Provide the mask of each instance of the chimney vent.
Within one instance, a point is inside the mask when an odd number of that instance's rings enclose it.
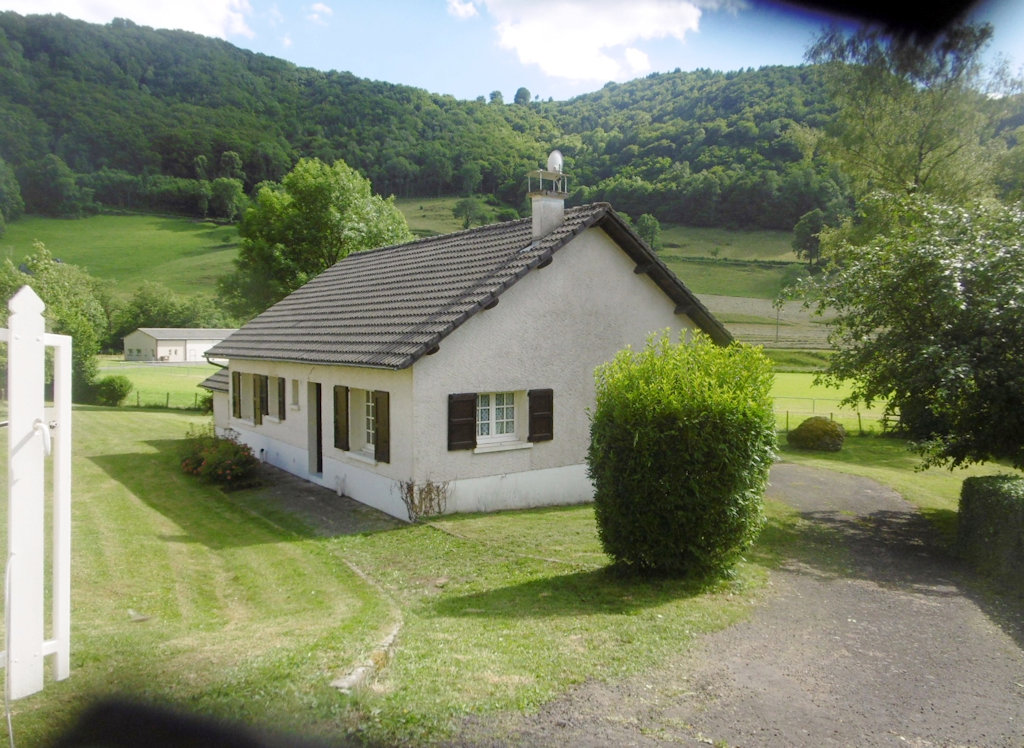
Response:
[[[548,157],[547,168],[528,174],[528,196],[531,200],[532,222],[532,239],[537,240],[545,237],[564,222],[564,202],[568,192],[568,179],[562,170],[563,164],[562,154],[554,149]]]

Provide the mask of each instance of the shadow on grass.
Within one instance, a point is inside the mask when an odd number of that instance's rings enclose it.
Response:
[[[288,481],[277,483],[283,471],[263,471],[264,486],[227,493],[181,472],[179,465],[181,440],[153,440],[145,443],[157,453],[126,453],[94,456],[90,459],[112,479],[123,485],[136,497],[179,527],[182,532],[161,536],[168,542],[198,542],[214,550],[228,548],[390,530],[407,525],[345,497],[338,497],[331,491],[286,474]]]
[[[431,606],[438,616],[455,617],[542,618],[600,614],[627,615],[643,609],[660,606],[684,598],[696,597],[720,588],[726,583],[721,580],[694,580],[641,577],[623,573],[610,566],[599,569],[549,576],[497,589],[438,600]]]

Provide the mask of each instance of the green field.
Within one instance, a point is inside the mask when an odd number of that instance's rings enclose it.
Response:
[[[125,402],[124,406],[147,407],[164,407],[190,409],[195,408],[206,391],[198,388],[198,384],[217,371],[221,367],[206,363],[157,363],[125,361],[119,356],[101,356],[99,363],[99,377],[114,375],[125,375],[132,383],[134,388]]]
[[[744,261],[763,260],[790,262],[796,261],[792,246],[792,232],[762,230],[756,231],[739,231],[720,228],[705,228],[665,225],[662,229],[662,247],[665,254],[687,257],[709,257]]]
[[[229,272],[237,251],[237,227],[182,218],[139,215],[98,215],[74,220],[27,217],[10,223],[4,236],[0,238],[0,254],[18,263],[31,252],[34,240],[42,241],[54,257],[83,268],[96,278],[114,281],[116,292],[127,296],[144,281],[155,281],[178,293],[212,295],[217,278]]]

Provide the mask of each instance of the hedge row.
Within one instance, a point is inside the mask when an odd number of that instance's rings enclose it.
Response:
[[[1008,475],[966,478],[963,483],[959,506],[958,545],[961,555],[981,572],[1004,581],[1019,593],[1024,594],[1024,478]]]

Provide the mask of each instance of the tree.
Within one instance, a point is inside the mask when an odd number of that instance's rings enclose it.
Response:
[[[8,257],[0,268],[0,294],[7,300],[22,286],[29,285],[46,305],[45,314],[47,329],[54,333],[70,335],[73,339],[72,354],[72,395],[75,402],[86,402],[91,398],[93,382],[98,370],[96,355],[106,331],[107,317],[100,299],[100,283],[81,268],[55,260],[41,242],[34,242],[34,253],[28,256],[20,269]],[[5,304],[3,311],[4,319],[7,312]]]
[[[526,105],[530,103],[531,99],[530,91],[525,87],[520,87],[516,92],[514,96],[514,103],[518,105]]]
[[[71,170],[59,156],[51,153],[39,160],[22,168],[18,174],[18,180],[21,186],[26,208],[31,212],[58,217],[79,217],[92,205],[91,195],[85,190],[80,189]]]
[[[242,180],[224,177],[213,180],[210,186],[210,193],[209,208],[214,217],[224,219],[228,221],[235,221],[239,216],[244,208],[246,200]]]
[[[111,314],[109,325],[109,336],[104,345],[110,350],[121,350],[124,337],[140,327],[191,327],[206,328],[231,327],[236,323],[211,299],[199,296],[181,296],[155,282],[145,281],[135,291],[132,296]]]
[[[13,170],[4,160],[0,157],[0,227],[5,222],[13,221],[20,217],[24,211],[24,204],[21,196],[20,187]]]
[[[877,188],[895,192],[914,189],[956,201],[991,190],[993,162],[1000,149],[991,139],[1009,101],[991,96],[980,58],[993,33],[992,26],[958,23],[926,43],[910,37],[892,37],[877,29],[864,28],[850,35],[835,28],[822,35],[807,53],[808,61],[826,64],[828,92],[838,112],[831,129],[831,153],[855,182],[862,195]]]
[[[1004,459],[1024,469],[1024,319],[1024,211],[992,202],[952,206],[925,195],[878,193],[863,201],[868,220],[822,231],[822,252],[829,262],[817,285],[819,310],[834,314],[829,337],[835,349],[823,378],[826,382],[853,381],[848,403],[885,401],[888,414],[896,415],[928,465],[963,466],[992,459]],[[859,233],[863,225],[884,227],[866,238]]]
[[[340,159],[331,166],[317,159],[302,159],[279,183],[266,183],[261,187],[252,206],[247,210],[238,230],[242,239],[234,273],[220,280],[218,289],[227,308],[240,317],[246,317],[262,311],[352,252],[406,241],[411,238],[406,221],[392,198],[384,199],[371,193],[370,182]]]
[[[825,226],[825,213],[816,207],[802,216],[793,229],[794,237],[792,241],[792,246],[798,258],[806,259],[809,267],[813,267],[819,261],[820,253],[820,245],[819,234]]]
[[[490,219],[491,214],[482,200],[476,197],[466,197],[458,200],[455,204],[452,211],[454,216],[463,220],[463,228],[468,229],[475,223],[479,225],[485,224]]]
[[[661,225],[657,218],[649,213],[645,213],[638,218],[636,222],[636,231],[640,236],[652,249],[657,250],[661,249]]]

